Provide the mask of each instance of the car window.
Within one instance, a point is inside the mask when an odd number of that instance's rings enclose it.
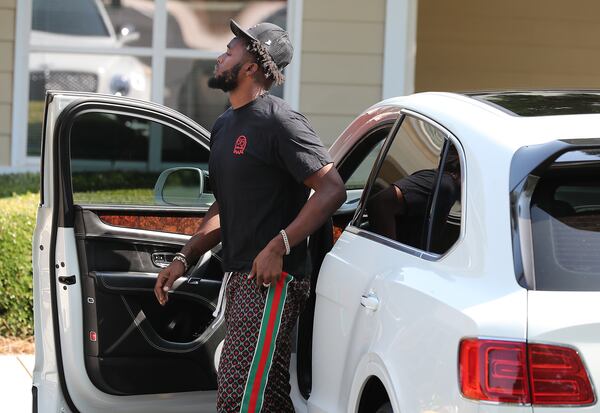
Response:
[[[561,162],[560,158],[540,178],[533,194],[530,207],[535,279],[535,289],[545,290],[600,291],[600,256],[598,252],[600,248],[600,182],[598,175],[600,164],[600,157],[597,153],[590,156],[591,151],[586,151],[576,162]],[[594,156],[597,160],[590,160]],[[569,154],[563,156],[564,160]]]
[[[445,133],[423,120],[406,115],[392,141],[366,198],[365,214],[359,219],[359,226],[377,234],[410,246],[439,253],[445,252],[456,240],[460,231],[460,208],[457,204],[460,199],[461,188],[460,161],[457,148],[446,139]],[[454,220],[457,228],[450,225]]]
[[[215,201],[208,181],[208,149],[185,133],[164,124],[130,115],[98,112],[87,112],[75,118],[70,137],[71,167],[74,203],[89,205],[128,205],[151,206],[163,205],[184,206],[205,206]]]
[[[360,161],[356,168],[345,182],[346,189],[349,190],[364,189],[367,183],[370,173],[383,144],[384,134],[382,138],[369,148],[366,154]]]
[[[109,36],[109,32],[103,20],[98,6],[94,0],[33,0],[32,9],[32,29],[35,30],[59,34],[85,36]]]

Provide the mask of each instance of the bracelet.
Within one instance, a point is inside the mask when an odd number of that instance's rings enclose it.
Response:
[[[173,259],[173,261],[177,261],[175,260],[182,262],[184,266],[184,271],[187,271],[189,267],[189,265],[186,257],[183,253],[179,252],[177,253],[176,253]]]
[[[284,229],[283,228],[280,232],[280,233],[282,236],[284,242],[285,248],[285,255],[289,255],[291,251],[289,241],[286,233]]]

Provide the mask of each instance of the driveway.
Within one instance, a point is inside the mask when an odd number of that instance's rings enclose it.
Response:
[[[32,382],[32,375],[34,364],[34,355],[0,355],[0,399],[3,403],[2,411],[19,413],[32,411],[32,396],[31,392]]]

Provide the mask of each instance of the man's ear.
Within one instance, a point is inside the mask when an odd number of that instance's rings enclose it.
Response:
[[[259,68],[257,63],[253,62],[248,62],[248,65],[245,71],[246,74],[251,77],[254,77],[257,72]]]

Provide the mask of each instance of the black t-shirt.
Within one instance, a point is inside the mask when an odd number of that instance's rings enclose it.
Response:
[[[212,129],[209,169],[211,187],[218,203],[224,259],[223,266],[224,271],[249,272],[257,255],[278,233],[292,222],[308,199],[309,189],[302,183],[306,178],[332,161],[327,151],[304,116],[292,110],[286,102],[268,93],[239,108],[226,110],[217,120]],[[283,270],[299,278],[309,274],[306,242],[302,242],[291,250],[290,255],[284,257]]]

